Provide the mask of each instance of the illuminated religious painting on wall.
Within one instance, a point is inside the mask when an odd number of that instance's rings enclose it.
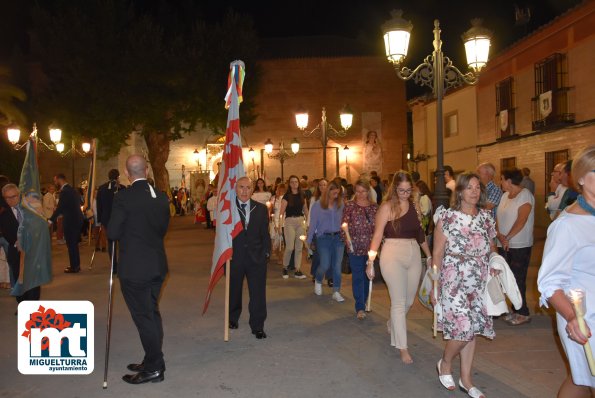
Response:
[[[372,171],[376,171],[380,176],[382,173],[383,155],[381,141],[381,112],[364,112],[362,115],[362,128],[363,150],[363,173],[369,174]]]

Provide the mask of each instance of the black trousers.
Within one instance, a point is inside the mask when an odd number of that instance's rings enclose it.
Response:
[[[81,226],[75,227],[65,226],[64,227],[64,237],[68,250],[70,267],[75,270],[80,270],[80,257],[79,250],[80,234]]]
[[[17,303],[24,301],[40,300],[41,286],[37,286],[25,292],[22,296],[15,296]],[[8,263],[11,273],[11,286],[14,286],[18,280],[20,275],[20,263],[11,262]]]
[[[526,281],[531,255],[531,251],[532,247],[528,247],[524,248],[510,249],[505,252],[502,248],[498,248],[499,254],[504,257],[510,268],[514,276],[522,298],[522,307],[518,310],[512,308],[513,312],[526,316],[530,315],[526,299]]]
[[[18,304],[19,303],[23,301],[36,301],[40,300],[41,290],[41,286],[37,286],[27,291],[22,295],[20,296],[16,296],[16,300]]]
[[[121,289],[126,303],[139,333],[141,343],[145,352],[144,363],[145,370],[151,372],[165,369],[165,364],[162,349],[163,335],[162,320],[158,306],[158,300],[164,279],[161,276],[152,280],[140,281],[141,280],[120,279]]]
[[[255,264],[247,258],[242,258],[242,261],[232,261],[230,266],[231,270],[230,275],[230,303],[229,316],[231,322],[238,322],[242,311],[242,295],[244,276],[247,280],[249,293],[249,325],[253,331],[259,331],[264,329],[264,323],[267,317],[266,300],[266,263],[262,264]]]

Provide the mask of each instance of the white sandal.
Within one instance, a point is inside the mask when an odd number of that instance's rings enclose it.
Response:
[[[463,384],[461,379],[459,379],[459,386],[460,390],[464,392],[469,396],[472,398],[485,398],[485,395],[477,388],[473,386],[469,389],[465,388]]]
[[[442,375],[440,370],[442,361],[442,359],[440,359],[437,364],[437,369],[440,383],[447,389],[451,391],[455,390],[456,387],[452,375]]]

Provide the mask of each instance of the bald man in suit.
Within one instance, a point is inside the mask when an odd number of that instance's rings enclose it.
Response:
[[[147,181],[147,163],[141,155],[132,155],[127,159],[125,172],[132,185],[129,188],[118,192],[114,196],[111,216],[107,230],[108,238],[119,242],[119,259],[118,272],[122,293],[138,331],[145,354],[142,363],[130,363],[127,368],[136,373],[123,376],[124,381],[131,384],[140,384],[150,382],[159,382],[164,380],[165,364],[162,350],[163,334],[162,321],[158,304],[162,286],[168,271],[167,259],[164,246],[164,238],[168,228],[170,216],[167,196],[161,192],[157,192]]]

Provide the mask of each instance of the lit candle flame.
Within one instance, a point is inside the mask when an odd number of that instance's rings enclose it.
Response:
[[[377,251],[373,250],[369,250],[368,253],[369,261],[374,261],[377,255]]]

